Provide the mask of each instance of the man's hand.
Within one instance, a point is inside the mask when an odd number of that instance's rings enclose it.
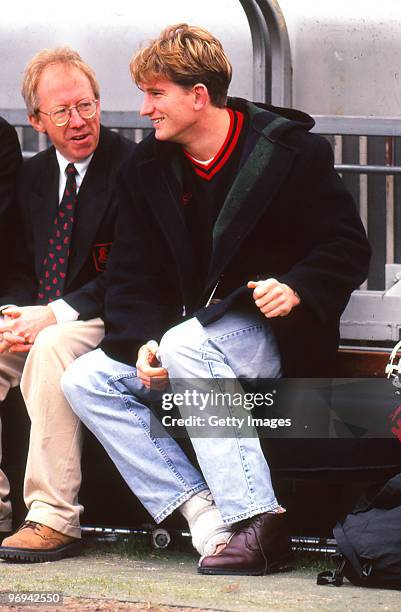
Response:
[[[292,310],[296,306],[300,303],[300,299],[296,293],[287,285],[273,278],[271,278],[261,281],[248,281],[247,287],[254,289],[253,294],[253,298],[256,305],[266,318],[271,318],[282,316],[287,316]]]
[[[11,352],[28,352],[32,346],[39,332],[46,327],[58,323],[52,309],[48,306],[40,306],[16,307],[12,306],[2,311],[4,319],[0,324],[0,334],[3,334],[3,342],[8,342],[8,350]]]
[[[20,347],[24,346],[24,338],[18,336],[14,336],[11,332],[0,333],[0,354],[7,352],[13,347],[13,352],[17,352],[14,348],[18,346]]]
[[[138,350],[138,358],[136,364],[138,378],[139,378],[144,386],[149,389],[163,390],[167,386],[168,380],[168,373],[166,369],[160,366],[156,354],[158,349],[158,345],[156,341],[150,340]]]
[[[18,347],[23,347],[25,344],[25,339],[23,336],[19,336],[15,333],[7,330],[11,329],[10,327],[11,319],[5,317],[1,312],[0,323],[0,354],[7,352],[12,348],[13,348],[12,352],[17,352],[15,349]]]
[[[14,335],[12,332],[5,332],[2,334],[0,334],[0,353],[11,352],[25,352],[29,351],[32,346],[25,343],[25,339],[22,337]]]

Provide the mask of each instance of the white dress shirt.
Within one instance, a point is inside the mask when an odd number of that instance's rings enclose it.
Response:
[[[57,323],[70,322],[77,320],[80,313],[73,308],[62,299],[58,299],[48,304],[56,317]],[[64,192],[67,178],[66,173],[66,168],[70,162],[62,156],[58,150],[56,150],[56,155],[60,170],[59,179],[59,203],[60,205]],[[93,155],[93,154],[82,161],[73,163],[77,171],[76,178],[76,189],[77,195]]]
[[[56,317],[57,323],[70,322],[77,320],[79,316],[79,312],[66,303],[63,299],[59,299],[48,304]],[[57,161],[58,161],[60,171],[59,176],[59,203],[60,205],[64,192],[67,178],[66,173],[66,169],[70,161],[66,159],[56,150]],[[76,178],[76,189],[77,195],[93,155],[93,153],[82,161],[73,163],[77,171]],[[0,306],[0,316],[3,309],[14,305],[10,304]]]

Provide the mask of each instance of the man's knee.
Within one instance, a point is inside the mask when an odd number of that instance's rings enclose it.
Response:
[[[160,342],[159,351],[158,350],[160,359],[163,364],[167,363],[171,360],[175,360],[184,358],[198,352],[204,340],[203,328],[195,317],[168,330],[163,336]]]
[[[38,333],[31,351],[36,352],[52,352],[56,350],[65,344],[66,340],[65,332],[63,332],[61,325],[55,324],[56,325],[51,325],[43,329]]]
[[[76,401],[76,397],[81,398],[90,395],[96,388],[98,384],[96,380],[96,371],[92,366],[92,353],[88,353],[76,359],[66,370],[61,377],[61,388],[68,401],[74,406],[74,411],[79,412],[79,408],[85,402]]]
[[[114,372],[108,366],[108,358],[100,349],[96,349],[79,357],[66,369],[61,378],[61,387],[67,399],[72,401],[74,407],[85,404],[79,399],[93,397],[110,393],[108,381]]]

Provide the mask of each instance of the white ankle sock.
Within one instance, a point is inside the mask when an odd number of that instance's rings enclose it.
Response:
[[[215,504],[209,489],[205,489],[192,497],[181,505],[179,509],[188,522],[189,527],[192,537],[192,541],[193,545],[200,555],[213,554],[216,546],[222,543],[226,543],[232,533],[231,528],[223,522],[220,512]]]

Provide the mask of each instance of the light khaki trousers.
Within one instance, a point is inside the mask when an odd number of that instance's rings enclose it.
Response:
[[[0,401],[4,400],[10,388],[19,385],[31,420],[31,431],[24,486],[24,498],[28,511],[27,519],[44,524],[67,535],[80,538],[79,514],[84,510],[78,502],[78,494],[81,482],[81,465],[82,435],[80,421],[71,409],[60,388],[60,379],[66,368],[78,357],[97,347],[104,335],[103,321],[98,318],[87,321],[79,321],[49,326],[39,333],[29,354],[0,354]],[[11,502],[5,499],[9,492],[9,482],[4,472],[0,470],[0,531],[11,531]],[[0,441],[1,437],[1,424],[0,420]]]

